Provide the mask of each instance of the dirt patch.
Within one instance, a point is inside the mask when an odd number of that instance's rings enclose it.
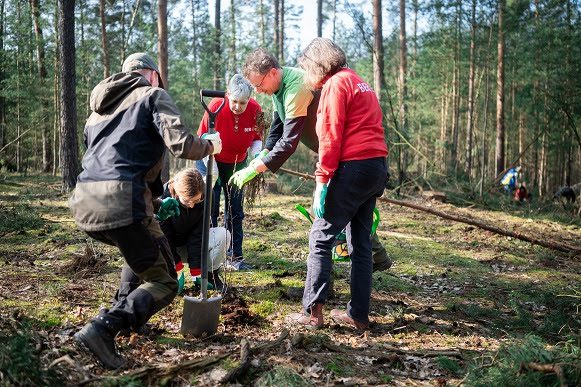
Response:
[[[236,288],[231,288],[224,296],[222,303],[222,308],[221,313],[223,320],[224,326],[231,328],[247,325],[259,325],[259,317],[252,314],[246,301],[240,297]]]
[[[91,278],[96,276],[102,274],[107,266],[109,258],[108,256],[97,251],[90,244],[86,244],[83,253],[78,253],[74,255],[71,261],[64,264],[59,268],[59,273],[65,275],[69,275],[76,279]]]

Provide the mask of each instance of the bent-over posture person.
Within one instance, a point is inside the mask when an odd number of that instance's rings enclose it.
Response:
[[[291,67],[281,67],[277,59],[269,52],[263,48],[257,48],[247,56],[243,69],[244,75],[254,87],[257,93],[267,94],[272,97],[274,109],[273,119],[268,136],[265,142],[265,150],[247,167],[235,173],[231,180],[232,185],[241,187],[261,173],[267,170],[276,173],[279,169],[296,150],[299,141],[315,152],[319,152],[319,141],[316,130],[317,118],[317,110],[319,103],[320,91],[314,91],[305,84],[304,78],[305,74],[302,69]],[[378,236],[374,233],[372,239],[373,261],[373,271],[382,271],[387,270],[392,266],[392,261],[384,247],[380,242]]]
[[[175,174],[164,186],[164,191],[157,203],[160,207],[169,200],[175,200],[178,209],[177,214],[161,220],[160,224],[163,232],[168,240],[174,257],[179,286],[183,287],[185,275],[183,257],[185,257],[189,269],[189,273],[194,284],[198,285],[201,268],[203,222],[204,206],[204,190],[205,184],[202,176],[199,171],[194,168],[186,168]],[[220,277],[220,270],[225,262],[227,249],[230,244],[230,232],[223,227],[213,227],[209,230],[208,279],[209,287],[222,291],[224,285]],[[178,288],[178,294],[182,289]]]
[[[376,95],[369,85],[354,71],[348,68],[346,58],[342,49],[329,39],[315,38],[305,49],[299,58],[299,66],[305,70],[305,82],[315,88],[323,87],[318,108],[316,129],[319,140],[319,158],[316,171],[316,186],[313,202],[314,220],[309,237],[309,252],[303,302],[303,313],[291,314],[288,319],[291,323],[319,328],[324,324],[323,307],[327,298],[332,267],[332,247],[337,234],[346,227],[348,242],[351,246],[351,298],[346,310],[331,310],[331,317],[335,320],[358,329],[368,328],[372,277],[371,232],[373,210],[377,199],[383,193],[387,177],[386,155],[387,151],[382,123],[382,112]]]
[[[90,105],[92,112],[85,125],[84,136],[87,149],[82,162],[83,171],[78,176],[75,190],[69,202],[77,226],[93,238],[118,247],[124,259],[121,278],[136,275],[142,284],[125,295],[121,288],[116,303],[109,309],[102,309],[98,315],[73,336],[77,342],[87,347],[106,368],[115,369],[123,366],[126,362],[117,352],[114,339],[120,330],[130,328],[137,329],[144,325],[151,316],[169,304],[176,295],[177,285],[173,259],[167,240],[154,218],[153,198],[162,194],[163,187],[160,176],[163,158],[166,147],[177,157],[196,160],[221,151],[221,142],[218,133],[202,139],[192,133],[181,123],[180,112],[162,84],[158,69],[154,61],[144,53],[134,53],[123,62],[122,71],[100,82],[91,92]]]

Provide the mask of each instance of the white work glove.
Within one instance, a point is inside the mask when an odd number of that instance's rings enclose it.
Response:
[[[214,132],[216,133],[209,134],[207,133],[203,134],[201,138],[210,141],[213,146],[213,150],[212,154],[214,155],[220,153],[222,149],[222,143],[221,141],[219,132]]]
[[[210,156],[207,156],[201,160],[197,160],[196,163],[196,167],[198,170],[202,175],[205,184],[206,182],[207,184],[207,165],[209,157]],[[219,173],[216,161],[213,162],[212,175],[212,179],[211,186],[213,187],[219,175]]]

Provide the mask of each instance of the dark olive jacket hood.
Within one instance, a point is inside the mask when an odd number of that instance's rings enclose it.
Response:
[[[84,231],[100,231],[122,227],[142,220],[153,215],[152,197],[160,195],[162,191],[160,175],[163,157],[166,148],[176,157],[195,160],[203,158],[211,152],[212,147],[209,141],[201,139],[182,124],[180,112],[167,92],[160,88],[151,86],[145,78],[137,72],[116,74],[99,83],[91,93],[90,106],[93,111],[85,124],[84,141],[87,148],[82,161],[82,170],[77,179],[77,184],[69,203],[77,225]]]

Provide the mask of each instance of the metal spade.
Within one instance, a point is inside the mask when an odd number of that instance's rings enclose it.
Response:
[[[221,296],[207,298],[208,278],[209,238],[212,198],[212,179],[214,158],[211,154],[208,159],[205,192],[201,259],[201,294],[199,298],[186,296],[184,298],[184,307],[181,328],[181,333],[185,336],[202,337],[215,334],[217,330],[221,308]],[[200,92],[200,99],[202,104],[208,115],[208,133],[215,133],[215,121],[216,117],[225,104],[225,92],[223,91],[201,89]],[[211,111],[204,101],[204,97],[223,98],[222,102],[215,111]]]

